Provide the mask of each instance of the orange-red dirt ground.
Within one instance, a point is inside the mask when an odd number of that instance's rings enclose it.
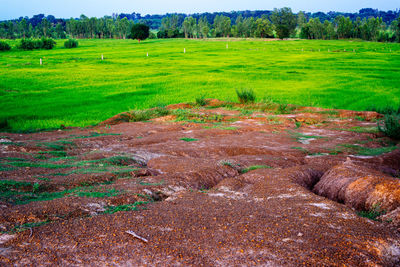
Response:
[[[373,112],[358,112],[300,107],[269,109],[254,105],[229,104],[211,99],[207,107],[197,107],[187,104],[169,106],[162,115],[143,122],[124,122],[135,120],[134,113],[120,114],[97,126],[83,129],[71,128],[57,131],[26,134],[0,133],[0,266],[51,266],[60,265],[83,266],[374,266],[400,266],[400,145],[377,131],[377,122],[381,116]],[[374,220],[360,216],[374,214]],[[138,238],[126,232],[133,231]]]

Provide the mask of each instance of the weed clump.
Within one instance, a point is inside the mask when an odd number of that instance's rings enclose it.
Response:
[[[205,97],[205,95],[201,95],[197,97],[196,98],[196,104],[200,106],[205,106],[209,103],[208,102]]]
[[[240,103],[244,104],[247,103],[254,103],[256,99],[256,97],[255,92],[251,89],[243,89],[239,90],[236,90],[236,93],[238,97]]]
[[[383,210],[381,208],[379,204],[375,204],[370,210],[365,211],[361,211],[357,213],[360,217],[362,217],[367,218],[371,220],[378,221],[378,217],[385,214],[386,212]]]
[[[9,51],[11,48],[9,44],[3,41],[0,41],[0,51]]]
[[[74,39],[70,39],[68,40],[64,43],[64,47],[68,49],[73,48],[77,48],[79,43],[78,42],[78,41]]]
[[[166,107],[156,107],[156,108],[145,110],[132,111],[130,115],[132,116],[127,120],[133,122],[146,121],[152,119],[169,115],[170,112],[169,111]]]
[[[396,114],[392,113],[394,114],[389,114],[385,115],[384,119],[378,122],[378,127],[379,131],[383,133],[387,136],[397,140],[400,140],[400,115]]]

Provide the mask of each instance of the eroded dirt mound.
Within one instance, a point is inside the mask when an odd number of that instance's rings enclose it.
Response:
[[[400,207],[400,179],[391,177],[382,173],[364,167],[358,166],[348,159],[345,163],[335,167],[323,175],[319,182],[315,185],[314,190],[317,194],[338,202],[343,203],[358,210],[369,210],[379,206],[383,211],[390,212]]]
[[[399,198],[400,152],[398,143],[381,135],[376,128],[380,114],[267,104],[245,105],[207,99],[208,105],[204,107],[182,104],[120,114],[93,128],[26,134],[1,133],[0,159],[0,265],[11,266],[33,265],[114,266],[300,266],[398,266],[400,262],[400,205]]]

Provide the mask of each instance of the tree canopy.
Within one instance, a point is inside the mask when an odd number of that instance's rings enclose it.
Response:
[[[139,42],[148,38],[150,34],[150,29],[148,25],[138,23],[133,25],[131,31],[131,38],[133,39],[137,39]]]

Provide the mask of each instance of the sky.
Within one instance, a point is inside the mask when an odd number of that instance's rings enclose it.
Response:
[[[78,17],[82,14],[91,17],[101,17],[105,15],[111,15],[114,13],[131,13],[135,12],[144,15],[149,14],[184,13],[188,14],[206,12],[225,11],[256,10],[272,10],[273,8],[290,7],[295,13],[302,10],[312,12],[320,11],[325,12],[331,11],[356,12],[362,8],[373,8],[386,11],[400,9],[400,0],[292,0],[203,0],[199,1],[181,0],[78,0],[0,0],[0,20],[4,20],[11,19],[39,14],[53,15],[58,18],[63,18]]]

